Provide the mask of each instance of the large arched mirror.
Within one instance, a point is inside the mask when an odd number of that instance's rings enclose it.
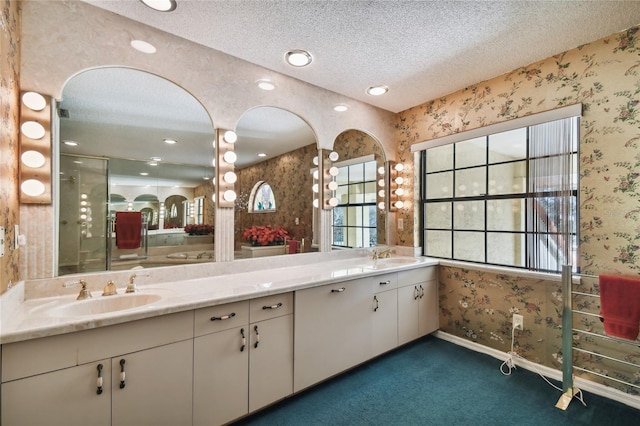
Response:
[[[134,69],[113,67],[88,70],[71,78],[64,87],[59,107],[60,123],[59,129],[60,151],[58,275],[82,272],[128,269],[190,263],[192,257],[183,253],[213,253],[214,212],[212,203],[213,151],[214,132],[211,120],[206,110],[190,93],[166,79]],[[193,229],[197,224],[199,231],[211,231],[204,235],[192,235],[184,229]],[[126,233],[128,244],[116,244],[124,238]],[[193,256],[199,263],[204,257]],[[211,256],[206,256],[206,261],[213,260]]]
[[[332,210],[332,248],[351,248],[370,247],[387,244],[386,219],[385,210],[378,208],[378,187],[377,183],[380,178],[378,170],[384,170],[385,158],[383,149],[376,139],[364,132],[357,130],[349,130],[341,133],[334,142],[334,150],[338,155],[338,160],[333,164],[338,168],[336,197],[339,204]]]
[[[313,157],[317,155],[317,144],[314,132],[304,120],[289,111],[273,107],[257,107],[244,113],[235,127],[238,138],[234,148],[239,157],[235,165],[238,178],[235,186],[238,194],[235,210],[235,259],[302,252],[314,250],[311,243],[313,233],[312,178],[309,170],[313,167]],[[266,199],[256,209],[258,194]],[[269,194],[265,194],[267,187]]]

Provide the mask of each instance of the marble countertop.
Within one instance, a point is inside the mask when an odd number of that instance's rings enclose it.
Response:
[[[92,290],[92,299],[75,301],[80,288],[75,286],[73,293],[44,297],[25,298],[25,289],[12,289],[0,298],[0,306],[2,310],[2,322],[0,330],[0,344],[4,344],[48,336],[84,330],[184,311],[297,290],[359,278],[438,264],[437,260],[424,257],[413,257],[401,256],[375,261],[365,258],[331,259],[319,262],[288,266],[279,266],[246,272],[225,272],[211,276],[187,279],[179,279],[163,282],[138,284],[138,293],[125,293],[125,285],[118,286],[118,294],[114,296],[101,296],[101,291]],[[98,303],[107,298],[143,298],[147,295],[154,300],[141,306],[101,313],[69,314],[68,307],[76,308],[85,303]]]

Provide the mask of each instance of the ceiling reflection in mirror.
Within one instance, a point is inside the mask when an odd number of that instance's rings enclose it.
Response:
[[[152,74],[127,68],[100,68],[83,72],[70,79],[65,86],[59,106],[60,124],[60,204],[58,274],[163,266],[212,260],[214,211],[212,203],[213,151],[214,134],[211,119],[204,108],[192,95],[173,83]],[[127,228],[124,218],[118,228],[115,218],[127,216],[119,213],[139,213],[140,227]],[[120,247],[116,244],[116,232],[133,234],[134,244]]]

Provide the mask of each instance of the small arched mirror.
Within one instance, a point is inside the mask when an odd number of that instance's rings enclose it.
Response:
[[[347,248],[370,247],[387,243],[386,220],[385,210],[378,208],[378,169],[384,168],[385,156],[382,147],[375,138],[364,132],[357,130],[347,130],[339,135],[334,142],[334,150],[338,155],[338,159],[334,164],[338,169],[336,180],[338,187],[335,194],[339,204],[332,210],[332,247],[337,248]]]

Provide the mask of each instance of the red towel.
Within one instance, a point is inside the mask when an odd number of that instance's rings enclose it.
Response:
[[[116,212],[116,225],[115,229],[116,235],[116,246],[120,249],[138,249],[141,245],[141,239],[142,217],[141,212]]]
[[[601,275],[599,279],[601,306],[601,313],[604,323],[605,331],[608,335],[633,340],[637,339],[640,330],[640,279]]]
[[[298,245],[298,241],[296,240],[290,240],[288,241],[289,249],[289,254],[293,254],[297,253]]]

